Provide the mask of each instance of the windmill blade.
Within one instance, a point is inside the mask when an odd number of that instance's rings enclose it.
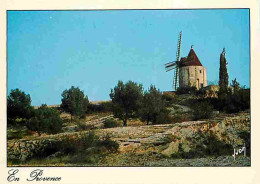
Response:
[[[172,69],[165,71],[168,72],[172,70],[176,70],[175,69]]]
[[[167,72],[175,69],[173,80],[173,86],[176,92],[179,80],[178,79],[179,75],[179,71],[180,55],[182,34],[182,30],[179,34],[177,45],[176,60],[176,61],[169,62],[165,64],[166,73]]]
[[[176,61],[175,63],[170,64],[165,66],[167,68],[168,67],[172,67],[177,65]]]
[[[179,35],[177,46],[176,59],[177,66],[175,72],[174,79],[174,83],[173,83],[175,91],[177,90],[177,88],[179,81],[179,77],[178,79],[179,75],[179,63],[180,59],[179,61],[180,57],[181,44],[182,34],[182,30]]]
[[[172,68],[176,68],[178,66],[176,65],[170,65],[165,67],[166,70]]]
[[[168,65],[176,63],[176,61],[172,61],[172,62],[167,63],[164,65]]]
[[[178,66],[168,66],[170,67],[165,67],[165,70],[168,70],[172,68],[176,68]]]
[[[170,68],[165,68],[167,73],[169,71],[177,68],[178,67],[176,67],[168,67]]]

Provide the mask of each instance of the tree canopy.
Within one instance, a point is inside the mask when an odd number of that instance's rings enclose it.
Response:
[[[160,121],[165,121],[167,116],[166,103],[166,102],[163,97],[162,93],[158,90],[157,90],[155,86],[151,85],[147,92],[146,90],[142,101],[142,107],[140,110],[140,112],[141,120],[147,122],[147,126],[149,123],[149,122],[156,123],[164,123]]]
[[[113,88],[115,89],[111,89],[110,98],[112,99],[114,116],[124,121],[124,126],[127,126],[127,121],[129,118],[136,117],[139,115],[137,113],[142,103],[143,92],[143,88],[141,84],[138,84],[134,82],[130,81],[124,84],[122,81],[118,81],[118,85]]]
[[[228,83],[229,85],[228,78],[229,78],[227,70],[227,62],[225,56],[225,50],[224,48],[220,56],[220,60],[219,77],[219,88],[220,86],[219,93],[219,98],[221,99],[225,98],[229,91],[228,90]]]
[[[72,86],[69,90],[64,90],[62,94],[62,100],[61,109],[66,112],[71,114],[71,116],[84,117],[87,110],[88,102],[89,104],[88,98],[89,97],[85,96],[83,91],[82,91],[77,87]]]
[[[59,133],[61,131],[62,127],[62,121],[56,109],[47,107],[47,105],[43,104],[42,106],[35,110],[34,115],[35,116],[31,118],[27,124],[27,127],[29,130],[36,131],[40,136],[42,132],[43,132],[51,134]]]
[[[29,94],[25,94],[24,92],[19,89],[12,89],[10,93],[7,98],[7,114],[9,119],[23,118],[27,119],[31,117],[33,108],[31,105],[31,99]]]

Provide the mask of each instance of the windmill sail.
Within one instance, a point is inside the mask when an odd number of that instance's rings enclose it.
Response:
[[[175,91],[177,90],[177,88],[179,80],[179,66],[180,52],[181,44],[182,34],[182,30],[179,35],[177,46],[176,59],[176,66],[174,80],[174,85],[173,83]]]
[[[182,34],[182,30],[179,34],[177,45],[176,60],[176,61],[169,62],[165,64],[166,73],[167,72],[173,70],[175,70],[173,80],[173,87],[176,92],[177,88],[179,80],[178,81],[179,75],[179,70],[180,52],[181,44]]]

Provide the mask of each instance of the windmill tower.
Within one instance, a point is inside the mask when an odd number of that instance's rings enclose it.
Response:
[[[176,91],[178,86],[179,80],[179,64],[180,54],[181,44],[182,34],[182,30],[179,34],[177,45],[176,60],[177,61],[170,62],[165,64],[165,66],[166,72],[170,71],[174,69],[175,69],[174,73],[173,82],[173,86],[175,91]]]
[[[187,57],[182,57],[180,60],[180,52],[181,46],[182,32],[180,32],[177,44],[176,61],[170,62],[165,64],[166,73],[167,72],[175,69],[173,81],[173,86],[175,91],[176,91],[178,86],[181,88],[186,87],[195,87],[198,89],[207,86],[207,80],[206,69],[201,63],[194,50],[193,49],[193,44]]]

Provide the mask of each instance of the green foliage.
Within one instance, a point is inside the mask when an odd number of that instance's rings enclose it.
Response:
[[[101,147],[105,147],[107,149],[112,152],[116,152],[118,150],[119,146],[120,145],[116,142],[112,140],[111,140],[110,136],[106,135],[104,139],[99,141],[98,140],[97,146]]]
[[[220,60],[219,77],[219,83],[220,91],[219,95],[222,99],[222,96],[226,96],[224,95],[228,93],[228,83],[229,85],[228,79],[227,66],[227,62],[225,56],[225,49],[223,49],[223,51],[220,56]]]
[[[248,131],[241,131],[237,133],[239,134],[238,135],[242,140],[243,138],[244,143],[246,147],[246,155],[250,156],[251,150],[251,145],[250,136],[250,132]]]
[[[169,123],[179,123],[187,121],[190,121],[191,119],[190,114],[188,113],[187,113],[178,112],[174,113],[174,115],[170,117],[170,119]]]
[[[193,120],[206,119],[208,119],[212,117],[213,113],[213,106],[208,103],[209,102],[203,101],[205,102],[198,102],[192,105],[192,110]]]
[[[35,116],[31,118],[27,124],[27,128],[30,130],[35,131],[40,135],[44,132],[50,134],[55,134],[61,132],[62,126],[62,121],[60,118],[59,114],[55,109],[49,108],[44,104],[39,108],[35,110]]]
[[[154,124],[166,123],[168,122],[163,122],[167,120],[168,112],[166,109],[166,102],[163,97],[162,93],[158,90],[157,91],[156,87],[151,85],[147,92],[146,90],[142,101],[142,106],[139,111],[141,118],[142,121],[146,121],[148,126],[149,122],[151,122]]]
[[[117,127],[121,126],[121,123],[120,123],[115,120],[111,119],[108,119],[104,121],[104,128],[110,128]]]
[[[228,113],[236,113],[250,108],[250,89],[245,89],[241,88],[239,83],[238,83],[235,78],[232,82],[231,86],[233,90],[230,89],[227,93],[221,96],[219,96],[218,101],[218,109],[224,111]],[[221,95],[221,92],[220,93]]]
[[[176,92],[177,95],[186,94],[196,94],[197,90],[195,86],[189,87],[191,86],[187,86],[187,87],[178,88]]]
[[[175,99],[174,95],[172,94],[164,93],[162,96],[162,97],[165,101],[166,102],[166,106],[169,107],[174,103]]]
[[[124,126],[127,126],[127,120],[130,118],[137,117],[138,115],[137,113],[140,107],[141,107],[141,103],[143,94],[143,90],[142,85],[131,81],[129,81],[125,84],[121,81],[119,81],[117,85],[114,89],[111,89],[110,98],[112,99],[114,116],[124,121]]]
[[[232,79],[232,82],[230,86],[232,87],[233,91],[233,93],[238,93],[241,88],[239,83],[237,82],[236,77],[233,81]]]
[[[103,102],[99,104],[93,104],[89,103],[88,106],[87,113],[91,113],[102,112],[112,112],[113,110],[113,105],[111,101],[107,101],[109,102]]]
[[[62,94],[62,99],[61,110],[63,110],[65,112],[69,113],[73,116],[82,117],[84,117],[87,110],[88,102],[89,104],[88,97],[83,94],[85,93],[78,88],[79,87],[75,88],[73,85],[69,90],[64,90]]]
[[[8,140],[15,139],[20,139],[28,135],[30,135],[30,133],[28,129],[27,130],[26,126],[22,126],[17,124],[18,125],[16,125],[12,127],[8,127],[7,132],[7,138]]]
[[[77,122],[77,126],[76,131],[82,131],[94,129],[94,126],[92,125],[87,125],[87,124],[83,122],[79,122],[78,124]]]
[[[31,117],[33,108],[31,105],[31,99],[29,94],[26,94],[18,89],[13,89],[15,90],[11,90],[11,91],[7,98],[7,114],[9,121],[7,122],[15,122],[11,120],[14,120],[17,118],[23,118],[27,119]]]
[[[26,162],[29,163],[32,161],[37,162],[47,162],[43,160],[49,160],[49,159],[53,160],[55,164],[61,164],[61,162],[72,163],[94,163],[98,162],[103,155],[107,153],[112,153],[117,151],[119,147],[118,143],[110,139],[110,136],[105,136],[102,140],[92,131],[91,131],[87,133],[81,133],[79,137],[75,138],[68,136],[64,137],[60,140],[56,140],[51,142],[46,142],[44,147],[36,154],[31,159]],[[68,158],[64,159],[65,155]]]
[[[228,113],[236,113],[240,111],[245,110],[250,108],[250,93],[249,91],[241,90],[238,93],[230,95],[227,96],[224,101],[222,105],[223,106],[223,110],[227,112]]]
[[[103,147],[104,147],[109,150],[116,151],[118,151],[117,150],[119,146],[116,142],[111,140],[109,136],[105,136],[105,138],[104,139],[100,139],[93,131],[91,131],[87,133],[81,133],[80,138],[76,139],[73,139],[69,137],[66,138],[61,141],[58,146],[58,150],[64,153],[69,154],[79,152],[84,152],[90,148],[100,149],[98,148]]]
[[[185,152],[183,148],[183,144],[179,144],[179,150],[177,154],[173,154],[172,157],[184,158],[186,159],[195,158],[199,158],[207,156],[216,156],[227,155],[231,155],[233,151],[233,147],[231,145],[219,140],[216,136],[208,132],[202,132],[198,131],[200,132],[195,133],[192,139],[193,143],[190,148],[191,148],[189,152]]]

